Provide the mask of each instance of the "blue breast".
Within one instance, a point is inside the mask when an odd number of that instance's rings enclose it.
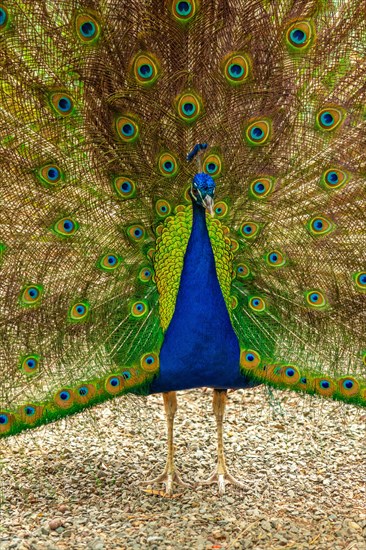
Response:
[[[166,332],[160,354],[160,370],[159,375],[150,388],[151,393],[188,389],[198,387],[229,388],[247,387],[252,385],[248,379],[240,374],[239,362],[240,354],[239,342],[232,326],[216,273],[214,257],[205,221],[205,211],[201,206],[193,204],[193,225],[185,256],[184,262],[174,315]]]

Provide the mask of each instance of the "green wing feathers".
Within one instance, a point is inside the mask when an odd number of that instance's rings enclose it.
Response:
[[[196,143],[209,143],[201,168],[217,180],[215,219],[208,222],[219,280],[241,347],[241,368],[264,382],[366,405],[366,351],[365,110],[365,61],[366,28],[363,1],[197,1],[84,1],[0,1],[0,43],[2,58],[0,70],[0,203],[0,312],[0,435],[7,435],[65,416],[101,401],[131,391],[145,394],[159,367],[159,350],[173,311],[191,225],[190,201],[187,191],[197,166],[186,163],[186,156]]]

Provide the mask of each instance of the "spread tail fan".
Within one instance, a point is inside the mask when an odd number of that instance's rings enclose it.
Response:
[[[160,377],[160,349],[174,314],[192,223],[192,180],[198,168],[186,159],[197,143],[209,145],[200,151],[201,170],[217,184],[213,218],[206,217],[220,289],[241,348],[235,387],[257,381],[366,406],[366,355],[365,100],[365,4],[363,0],[340,1],[192,0],[183,1],[11,0],[0,3],[0,37],[2,60],[0,71],[1,146],[0,291],[0,435],[8,435],[54,420],[126,392],[149,394]],[[183,373],[187,388],[200,384],[187,373]],[[203,384],[210,385],[209,364]],[[169,383],[174,391],[176,377],[172,372]],[[205,280],[196,280],[204,295]]]

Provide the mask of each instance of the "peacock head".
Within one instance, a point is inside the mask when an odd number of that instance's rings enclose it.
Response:
[[[214,209],[213,211],[214,202],[215,184],[214,180],[210,175],[203,173],[197,173],[194,177],[191,186],[190,193],[192,198],[196,203],[205,208],[209,211],[212,216],[214,215]]]

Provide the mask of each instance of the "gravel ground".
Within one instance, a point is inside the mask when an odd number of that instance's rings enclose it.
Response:
[[[366,550],[366,411],[338,403],[276,391],[270,397],[265,387],[230,393],[225,426],[226,460],[233,474],[246,483],[245,491],[228,485],[226,495],[219,499],[216,485],[184,489],[181,495],[168,499],[144,493],[138,485],[139,480],[158,475],[164,466],[166,450],[165,423],[161,395],[137,399],[120,399],[64,421],[1,442],[1,498],[0,549],[79,549],[98,550],[121,549],[273,549]],[[211,410],[211,392],[195,391],[179,393],[175,435],[176,463],[185,481],[208,476],[215,463],[215,422]]]

